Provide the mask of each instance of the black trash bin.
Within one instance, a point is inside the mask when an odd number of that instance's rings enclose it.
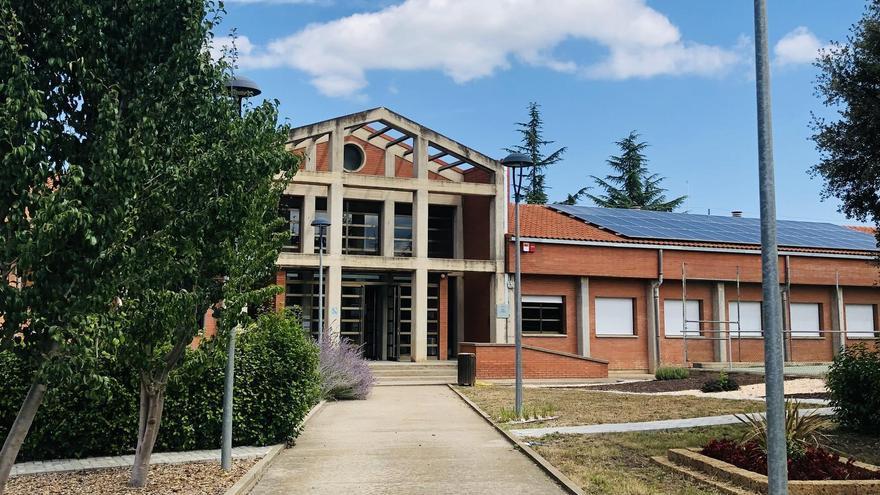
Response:
[[[476,356],[472,353],[459,353],[457,357],[458,363],[458,385],[465,386],[474,386],[476,379]]]

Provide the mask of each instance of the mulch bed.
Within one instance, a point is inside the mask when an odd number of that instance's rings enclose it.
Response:
[[[690,390],[698,390],[706,382],[717,378],[719,374],[717,371],[699,371],[691,369],[689,378],[673,380],[656,380],[602,385],[589,387],[590,390],[604,390],[641,393],[668,392]],[[764,375],[743,373],[731,373],[727,375],[735,380],[740,386],[764,383]],[[794,379],[786,376],[786,380]]]
[[[16,476],[10,479],[6,488],[6,495],[35,495],[39,494],[64,495],[94,494],[107,495],[221,495],[249,470],[259,459],[250,459],[234,460],[232,469],[225,473],[220,467],[219,462],[198,462],[182,464],[157,464],[152,466],[147,486],[143,489],[127,487],[131,468],[116,468]]]

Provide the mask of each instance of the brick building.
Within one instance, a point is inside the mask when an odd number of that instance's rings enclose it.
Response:
[[[362,345],[368,359],[414,361],[451,359],[459,352],[476,352],[479,378],[511,377],[513,373],[512,254],[506,173],[499,162],[387,109],[378,108],[293,129],[289,149],[304,156],[303,165],[285,191],[280,212],[289,223],[291,238],[278,260],[278,284],[285,288],[275,305],[302,307],[304,326],[317,336],[318,306],[317,274],[319,242],[310,221],[322,216],[331,222],[324,251],[325,277],[325,326],[332,339],[345,338]],[[603,377],[611,370],[648,370],[662,364],[689,362],[760,361],[763,345],[760,328],[760,254],[755,242],[720,242],[710,235],[670,238],[662,229],[703,216],[676,214],[659,219],[654,212],[623,211],[619,214],[662,228],[656,238],[628,235],[596,211],[526,205],[522,210],[522,235],[529,251],[523,253],[524,365],[526,377]],[[781,285],[786,301],[787,348],[791,361],[829,361],[840,345],[875,337],[877,327],[877,269],[870,263],[875,251],[871,234],[839,228],[840,239],[814,248],[809,241],[789,246],[780,241]],[[738,320],[739,336],[729,336],[729,322]],[[754,224],[754,219],[735,218],[733,226]],[[682,269],[686,272],[686,299],[682,305]]]

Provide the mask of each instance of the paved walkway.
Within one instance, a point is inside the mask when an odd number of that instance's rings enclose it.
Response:
[[[39,461],[18,463],[13,466],[11,476],[52,472],[75,471],[87,469],[95,469],[132,466],[134,462],[134,455],[124,455],[75,459],[70,459]],[[173,464],[190,462],[220,460],[220,449],[216,450],[206,450],[179,452],[155,453],[151,456],[151,464]],[[233,447],[233,459],[261,457],[267,454],[271,447]]]
[[[486,493],[523,494],[564,494],[563,490],[525,455],[517,451],[497,432],[445,386],[406,386],[402,387],[376,387],[368,400],[329,403],[308,422],[295,447],[280,454],[253,490],[251,495],[286,494],[463,494]]]
[[[556,427],[510,430],[513,435],[524,438],[534,438],[556,433],[561,434],[593,434],[646,431],[732,424],[741,422],[733,414],[717,416],[642,422],[618,423]],[[803,410],[803,415],[814,411],[818,414],[823,416],[833,414],[833,408],[820,408]],[[764,413],[755,413],[762,416]]]

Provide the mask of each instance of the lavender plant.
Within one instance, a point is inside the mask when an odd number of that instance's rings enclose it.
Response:
[[[369,394],[376,380],[367,362],[362,356],[360,347],[343,338],[340,343],[324,341],[320,347],[320,369],[322,398],[326,400],[340,400],[365,399]]]

